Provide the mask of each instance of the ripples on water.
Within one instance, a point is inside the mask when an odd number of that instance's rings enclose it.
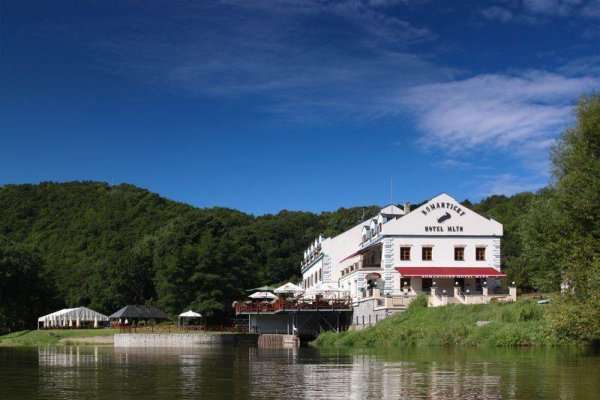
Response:
[[[245,347],[209,347],[190,349],[114,349],[110,347],[41,347],[36,349],[0,348],[0,399],[224,399],[462,399],[600,399],[600,357],[552,351],[482,351],[475,349],[452,351],[440,349],[414,350],[388,354],[361,354],[323,353],[311,348],[292,350]]]

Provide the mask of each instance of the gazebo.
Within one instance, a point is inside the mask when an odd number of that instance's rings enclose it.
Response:
[[[38,329],[45,328],[77,328],[90,327],[97,328],[105,324],[110,320],[107,316],[86,307],[78,307],[76,308],[71,308],[63,309],[47,315],[42,316],[38,318]]]
[[[190,325],[189,322],[195,319],[199,319],[203,316],[199,313],[189,310],[178,315],[178,324],[181,328],[182,327],[186,326],[185,322],[188,321],[188,326]]]
[[[114,313],[108,317],[112,321],[122,324],[129,325],[133,323],[133,322],[138,323],[141,321],[163,321],[171,319],[166,313],[156,307],[144,305],[127,305]]]

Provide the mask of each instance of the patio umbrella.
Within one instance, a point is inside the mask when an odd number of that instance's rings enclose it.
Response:
[[[270,292],[262,291],[261,292],[257,292],[250,295],[249,298],[257,300],[258,299],[268,299],[270,300],[275,299],[278,297],[276,295]]]
[[[289,282],[274,290],[274,293],[279,294],[299,294],[304,292],[304,291],[301,287],[290,282]]]
[[[320,282],[305,292],[305,297],[313,298],[317,295],[323,295],[327,297],[343,295],[347,295],[348,291],[344,289],[340,288],[334,283],[324,283]]]

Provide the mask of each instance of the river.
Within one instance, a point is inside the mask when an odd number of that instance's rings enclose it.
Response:
[[[261,349],[254,347],[210,347],[190,349],[120,349],[109,347],[68,346],[31,348],[0,348],[0,400],[51,399],[346,399],[557,399],[600,399],[600,355],[566,350],[522,350],[436,349],[393,351],[377,354],[320,351],[312,348],[288,349]]]

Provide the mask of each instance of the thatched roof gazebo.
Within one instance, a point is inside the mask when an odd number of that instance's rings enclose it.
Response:
[[[156,307],[144,305],[127,305],[109,316],[109,320],[129,323],[132,321],[151,321],[149,320],[159,321],[170,320],[169,316],[164,312]]]

